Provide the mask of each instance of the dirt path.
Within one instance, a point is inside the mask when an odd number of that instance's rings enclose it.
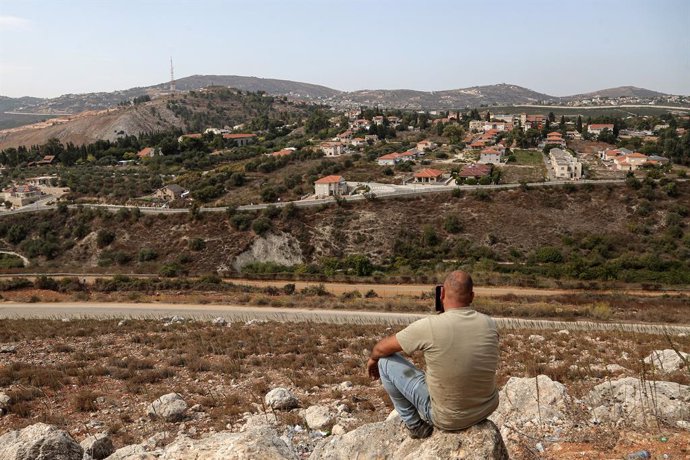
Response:
[[[24,265],[24,267],[28,267],[31,265],[30,260],[26,257],[22,255],[15,252],[9,251],[0,251],[0,254],[6,254],[15,256],[19,258],[23,261]]]
[[[328,292],[337,295],[356,290],[363,294],[371,290],[375,291],[379,297],[416,296],[432,293],[433,284],[392,284],[358,283],[303,281],[277,280],[258,280],[238,278],[226,278],[224,281],[240,285],[260,287],[267,287],[271,286],[281,288],[287,284],[294,284],[297,290],[309,287],[322,285]],[[512,295],[527,297],[545,297],[586,293],[627,295],[641,297],[652,297],[690,295],[690,290],[664,290],[656,291],[636,289],[611,289],[599,290],[528,288],[513,286],[475,286],[474,290],[478,296],[493,297]],[[76,277],[89,283],[93,283],[98,278],[110,278],[116,274],[70,273],[16,273],[14,274],[0,274],[0,278],[22,277],[33,280],[39,276],[46,276],[58,279],[63,278]],[[154,278],[159,276],[155,274],[127,274],[126,276],[133,278]],[[8,253],[17,255],[27,262],[20,254]]]
[[[393,313],[338,310],[318,310],[228,305],[170,304],[119,303],[34,303],[28,304],[5,302],[0,305],[0,318],[102,318],[158,318],[175,315],[191,318],[206,320],[220,316],[230,321],[267,320],[285,322],[323,322],[341,324],[366,324],[405,325],[424,316],[419,314]],[[600,323],[588,321],[574,322],[509,318],[497,318],[498,326],[503,329],[565,330],[576,331],[611,331],[659,334],[690,334],[690,325],[669,325],[630,323]]]
[[[305,287],[323,285],[326,290],[337,295],[350,291],[356,290],[363,294],[371,290],[375,291],[380,297],[393,297],[401,295],[408,296],[419,296],[425,293],[430,295],[434,285],[411,284],[382,284],[360,283],[353,284],[345,283],[298,281],[288,281],[282,280],[274,281],[239,279],[226,279],[226,281],[242,285],[262,287],[282,287],[286,284],[291,283],[299,290]],[[605,290],[592,291],[573,289],[549,289],[527,288],[512,286],[475,286],[474,291],[478,296],[491,297],[503,296],[507,295],[544,297],[584,293],[596,293],[630,295],[644,297],[658,297],[668,295],[690,295],[690,291],[650,291],[635,289]]]

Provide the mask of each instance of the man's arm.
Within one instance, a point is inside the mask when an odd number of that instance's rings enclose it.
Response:
[[[380,378],[378,367],[378,362],[380,358],[392,355],[403,350],[395,335],[391,335],[379,341],[373,348],[367,364],[367,371],[369,376],[374,380],[376,380]]]

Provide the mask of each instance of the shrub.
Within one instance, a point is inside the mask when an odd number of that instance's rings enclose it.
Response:
[[[534,255],[537,262],[546,263],[559,263],[563,262],[563,257],[559,250],[553,247],[547,246],[546,247],[542,247],[537,250]]]
[[[59,285],[57,281],[44,275],[40,275],[34,282],[34,288],[39,289],[57,291],[59,290]]]
[[[281,210],[274,205],[270,205],[264,209],[263,213],[266,218],[271,219],[272,219],[278,216],[281,212]]]
[[[272,229],[272,224],[270,220],[265,217],[261,217],[257,219],[252,223],[252,230],[258,235],[263,235],[267,232]]]
[[[156,251],[154,249],[148,248],[142,248],[139,253],[138,258],[139,261],[142,262],[151,261],[157,259],[158,255]]]
[[[95,412],[98,408],[96,402],[97,394],[90,390],[86,390],[82,389],[84,390],[79,390],[73,399],[73,403],[74,409],[80,412]]]
[[[112,230],[102,229],[97,232],[97,244],[99,248],[102,248],[110,245],[115,239],[115,234]]]
[[[459,219],[457,215],[451,214],[444,218],[443,226],[446,231],[450,233],[457,233],[462,231],[462,226]]]
[[[206,245],[205,241],[203,239],[199,238],[193,238],[188,241],[189,250],[190,249],[194,251],[200,251],[204,249],[205,249]]]
[[[179,273],[181,271],[181,267],[176,263],[168,263],[170,264],[165,264],[160,268],[159,273],[161,276],[168,277],[176,277]]]
[[[249,229],[251,225],[253,218],[252,214],[245,212],[238,212],[230,217],[230,223],[233,228],[240,231],[245,231]]]
[[[295,217],[297,214],[298,209],[297,208],[293,203],[289,203],[283,207],[281,213],[281,218],[285,220],[287,220]]]
[[[612,312],[611,308],[608,303],[604,302],[597,302],[590,307],[589,312],[592,317],[599,320],[607,320],[611,318]]]
[[[7,235],[8,241],[12,244],[17,244],[26,238],[28,234],[27,230],[21,225],[12,225],[9,229]]]

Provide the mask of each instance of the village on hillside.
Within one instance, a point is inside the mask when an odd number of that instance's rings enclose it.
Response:
[[[679,144],[687,135],[690,117],[682,112],[661,117],[638,116],[621,119],[527,113],[496,113],[488,108],[444,111],[403,111],[361,107],[342,111],[311,106],[303,115],[292,114],[287,121],[274,120],[262,128],[255,119],[231,126],[206,125],[201,131],[133,137],[122,131],[115,140],[87,146],[64,145],[55,139],[43,146],[10,148],[0,152],[3,175],[2,191],[5,209],[17,209],[32,205],[61,202],[76,203],[122,204],[145,207],[187,207],[195,203],[207,206],[240,205],[325,199],[329,197],[401,195],[466,187],[488,187],[513,184],[578,182],[584,180],[621,180],[630,176],[651,174],[657,178],[667,174],[686,175],[686,165],[669,156],[667,138]],[[97,172],[103,181],[116,183],[116,177],[125,177],[139,185],[114,191],[85,184],[71,171],[85,168]],[[252,101],[277,103],[274,97],[214,89],[198,91],[196,97],[253,97]],[[166,107],[187,117],[176,102],[168,102]],[[296,102],[277,101],[294,111]],[[249,190],[253,193],[235,194],[234,189]]]

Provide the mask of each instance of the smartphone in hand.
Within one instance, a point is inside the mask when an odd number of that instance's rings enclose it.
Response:
[[[444,308],[443,303],[441,296],[442,289],[442,285],[438,285],[436,286],[435,287],[435,309],[437,313],[442,313],[444,312]]]

